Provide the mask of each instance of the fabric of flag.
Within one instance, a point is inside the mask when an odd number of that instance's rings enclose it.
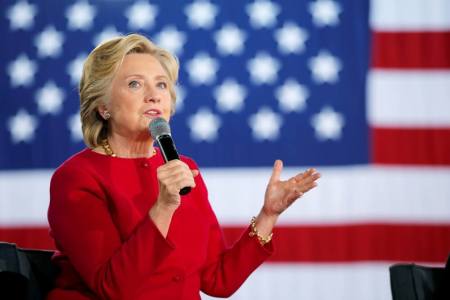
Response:
[[[177,56],[181,64],[176,113],[170,122],[178,151],[197,160],[205,179],[211,201],[228,241],[232,242],[262,206],[265,188],[275,159],[284,160],[284,178],[312,166],[322,173],[318,188],[307,194],[282,215],[274,234],[275,252],[271,259],[254,273],[230,299],[391,299],[388,267],[397,262],[443,265],[450,251],[450,2],[446,0],[331,0],[167,1],[75,0],[71,1],[3,0],[0,4],[0,118],[0,241],[16,242],[19,246],[50,249],[55,247],[48,234],[47,216],[49,179],[54,169],[71,155],[83,149],[77,88],[84,59],[99,42],[120,34],[140,32]]]

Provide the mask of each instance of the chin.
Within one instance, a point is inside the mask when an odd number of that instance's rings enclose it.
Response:
[[[155,119],[161,117],[167,120],[167,118],[161,115],[155,115],[149,116],[151,115],[145,115],[144,117],[149,124],[153,119]]]
[[[144,123],[148,124],[154,119],[158,117],[159,116],[152,116],[146,115],[142,118],[144,119]]]

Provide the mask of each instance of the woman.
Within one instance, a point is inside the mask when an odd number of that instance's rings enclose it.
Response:
[[[272,253],[271,232],[280,214],[301,195],[315,186],[319,175],[313,168],[284,182],[279,179],[282,168],[281,160],[275,162],[261,211],[241,237],[231,248],[226,248],[219,225],[208,201],[207,189],[194,161],[186,157],[165,164],[148,131],[150,121],[159,116],[169,121],[174,112],[176,96],[174,90],[178,74],[178,63],[174,57],[141,35],[132,34],[108,41],[94,49],[85,62],[80,85],[81,118],[83,135],[88,148],[70,158],[57,169],[52,178],[50,192],[51,197],[48,215],[52,235],[59,250],[52,260],[61,270],[56,282],[56,288],[49,294],[48,299],[200,299],[199,291],[214,296],[227,297],[234,293],[250,274]],[[179,190],[187,185],[193,189],[187,196],[179,196]]]

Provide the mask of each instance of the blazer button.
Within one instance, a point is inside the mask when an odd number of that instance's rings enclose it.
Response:
[[[181,275],[176,275],[172,277],[172,281],[175,282],[179,282],[183,280],[183,276]]]

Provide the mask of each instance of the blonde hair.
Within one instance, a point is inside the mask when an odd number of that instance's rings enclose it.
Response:
[[[89,55],[84,63],[82,75],[79,86],[80,102],[80,113],[83,137],[86,145],[91,148],[98,147],[103,139],[107,138],[108,130],[108,123],[102,118],[98,112],[98,106],[106,104],[107,93],[113,79],[125,56],[132,53],[145,53],[150,54],[158,60],[166,72],[170,82],[169,89],[172,101],[172,114],[174,113],[176,98],[175,87],[178,77],[179,65],[177,59],[172,54],[156,45],[146,37],[138,34],[131,34],[112,39],[98,45]]]

